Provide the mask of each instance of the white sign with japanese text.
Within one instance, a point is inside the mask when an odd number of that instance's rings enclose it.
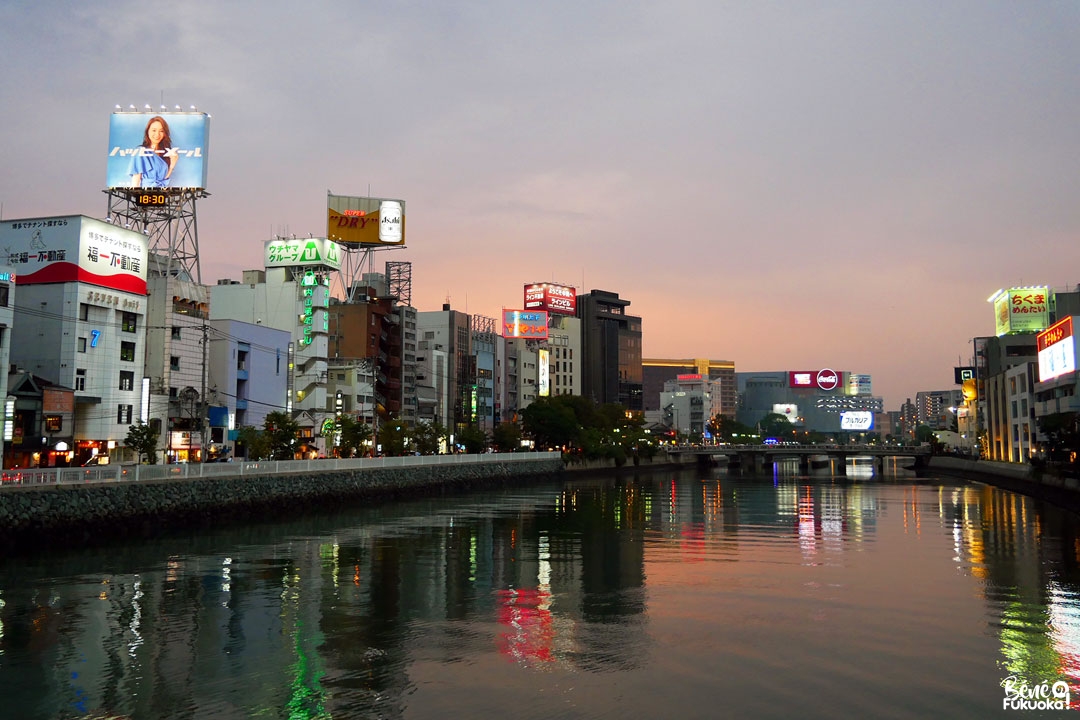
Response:
[[[0,225],[0,264],[9,264],[17,270],[17,285],[71,282],[83,282],[119,291],[142,295],[146,294],[148,238],[141,233],[87,217],[78,215],[3,221]]]

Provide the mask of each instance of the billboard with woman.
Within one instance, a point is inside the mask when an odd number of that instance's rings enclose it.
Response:
[[[114,112],[111,117],[107,166],[107,188],[205,189],[209,115],[198,112],[132,112]]]

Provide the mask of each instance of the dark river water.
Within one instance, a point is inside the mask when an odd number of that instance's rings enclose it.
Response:
[[[806,476],[781,468],[770,476],[740,477],[721,470],[647,473],[539,483],[516,489],[352,508],[282,523],[247,524],[152,540],[5,559],[0,566],[0,717],[23,718],[860,718],[977,718],[1033,714],[1004,707],[1011,701],[1070,698],[1080,708],[1080,523],[1076,516],[993,487],[888,474],[883,478]]]

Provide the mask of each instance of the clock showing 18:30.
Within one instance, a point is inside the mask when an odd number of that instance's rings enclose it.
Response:
[[[143,206],[160,206],[167,205],[169,196],[165,193],[159,192],[138,192],[133,194],[133,198],[136,205]]]

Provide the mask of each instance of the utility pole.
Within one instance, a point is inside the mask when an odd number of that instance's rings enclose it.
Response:
[[[205,463],[208,451],[207,422],[208,405],[206,401],[207,371],[208,339],[208,328],[204,309],[202,321],[202,355],[201,384],[199,413],[199,424],[201,448],[200,453],[200,463]]]

